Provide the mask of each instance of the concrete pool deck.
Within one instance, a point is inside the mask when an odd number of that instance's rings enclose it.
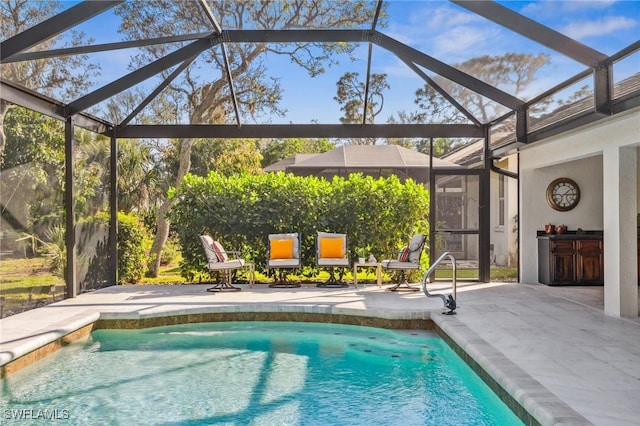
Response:
[[[550,287],[542,285],[505,283],[458,284],[458,315],[446,316],[440,298],[427,298],[421,293],[391,293],[372,285],[339,289],[321,289],[311,285],[292,289],[270,289],[266,285],[244,286],[241,292],[208,293],[206,285],[148,286],[114,286],[0,320],[0,365],[7,367],[17,358],[25,359],[36,350],[80,330],[87,330],[98,321],[143,323],[154,319],[183,317],[205,318],[212,313],[240,314],[245,313],[280,313],[285,316],[306,315],[328,315],[364,318],[361,322],[366,325],[369,318],[379,318],[395,321],[419,321],[431,319],[453,345],[461,349],[532,416],[540,424],[623,426],[640,424],[640,320],[612,318],[602,311],[602,287]]]

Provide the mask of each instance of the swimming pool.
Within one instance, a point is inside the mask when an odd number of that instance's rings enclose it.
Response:
[[[47,425],[54,415],[61,424],[190,425],[218,424],[245,425],[514,425],[523,424],[460,358],[435,333],[415,330],[397,331],[357,326],[308,323],[250,322],[192,324],[137,330],[96,330],[86,342],[72,344],[51,356],[4,379],[2,383],[2,424],[34,424],[34,418]]]

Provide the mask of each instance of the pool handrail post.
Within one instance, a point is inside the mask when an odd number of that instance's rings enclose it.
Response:
[[[444,313],[448,315],[456,315],[455,309],[458,307],[456,303],[457,297],[457,283],[456,285],[457,269],[456,260],[454,256],[451,252],[444,252],[430,267],[424,275],[422,285],[422,289],[427,297],[440,297],[443,301],[444,305],[449,311]],[[430,276],[434,273],[437,266],[447,257],[452,261],[452,294],[446,296],[442,294],[430,294],[426,286]]]

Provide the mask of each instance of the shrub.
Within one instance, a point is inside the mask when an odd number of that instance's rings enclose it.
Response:
[[[255,263],[257,269],[266,264],[267,234],[282,232],[299,232],[301,236],[301,253],[303,265],[315,265],[315,236],[318,231],[342,232],[348,235],[350,258],[357,258],[364,251],[379,258],[398,254],[396,250],[406,244],[413,233],[428,233],[428,216],[429,194],[424,187],[410,180],[403,183],[395,176],[375,179],[355,173],[348,179],[336,177],[330,181],[314,177],[303,177],[280,173],[273,174],[224,176],[213,172],[206,177],[187,175],[180,186],[169,195],[178,200],[170,214],[170,219],[183,249],[182,276],[188,279],[206,271],[206,261],[199,237],[203,233],[208,233],[223,243],[229,249],[240,250],[246,259]]]
[[[131,213],[127,214],[118,211],[118,284],[138,282],[142,278],[146,262],[146,257],[144,247],[144,241],[149,238],[146,233],[145,228],[135,215]]]
[[[44,249],[49,258],[48,262],[50,271],[57,276],[64,279],[66,274],[66,254],[65,231],[65,227],[61,225],[54,225],[47,229],[44,236],[46,240]]]

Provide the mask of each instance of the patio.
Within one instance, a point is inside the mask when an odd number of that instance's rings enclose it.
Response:
[[[341,290],[325,290],[310,286],[275,291],[264,286],[244,287],[242,292],[207,294],[203,285],[161,286],[118,286],[106,288],[1,320],[0,361],[1,365],[100,320],[115,321],[110,326],[127,326],[140,323],[171,324],[186,314],[194,322],[217,314],[227,319],[289,319],[312,320],[331,315],[337,323],[351,317],[352,323],[373,324],[375,319],[420,321],[430,318],[454,347],[462,348],[484,371],[513,397],[541,424],[636,425],[640,414],[637,402],[640,390],[640,320],[613,318],[603,312],[603,287],[551,287],[535,284],[476,283],[461,285],[458,289],[459,310],[456,316],[443,315],[441,299],[428,299],[422,294],[391,294],[372,285]]]
[[[0,100],[5,105],[20,106],[64,122],[65,197],[52,202],[65,211],[66,286],[69,299],[0,320],[0,361],[2,375],[38,360],[72,340],[84,337],[96,326],[129,327],[218,319],[325,321],[372,325],[433,326],[489,382],[495,382],[526,410],[531,424],[639,425],[640,421],[640,322],[638,311],[636,216],[638,211],[640,90],[627,81],[637,81],[639,45],[636,26],[617,28],[619,37],[603,35],[602,44],[586,46],[564,34],[554,22],[517,7],[491,2],[451,2],[445,5],[468,22],[485,19],[475,34],[493,34],[496,27],[511,43],[495,54],[506,54],[532,42],[539,46],[529,54],[550,54],[553,74],[534,90],[517,91],[509,84],[490,84],[474,72],[455,68],[479,54],[494,54],[479,43],[460,59],[446,51],[432,58],[433,44],[411,43],[377,22],[386,18],[396,29],[409,16],[420,16],[393,7],[441,2],[371,2],[364,19],[342,26],[305,22],[294,25],[234,25],[217,6],[239,3],[205,1],[181,3],[193,7],[200,27],[184,32],[153,31],[142,37],[114,37],[53,50],[46,43],[77,25],[115,29],[128,21],[103,24],[106,15],[129,16],[139,5],[134,2],[82,2],[25,29],[17,30],[2,41],[0,61],[5,69],[55,57],[110,54],[131,48],[143,54],[146,46],[177,44],[176,48],[136,67],[118,66],[123,73],[98,81],[71,97],[53,97],[33,85],[39,79],[0,78]],[[74,171],[83,169],[74,163],[73,149],[84,148],[74,133],[83,128],[109,140],[109,192],[99,209],[110,212],[107,285],[116,284],[118,189],[118,147],[122,139],[183,138],[329,138],[426,139],[433,154],[434,138],[478,140],[482,155],[467,169],[429,169],[430,193],[444,195],[452,176],[474,192],[464,214],[475,219],[452,229],[432,227],[430,246],[435,249],[435,235],[457,233],[476,255],[480,282],[458,286],[458,316],[444,316],[441,299],[427,299],[421,294],[391,294],[373,285],[329,291],[312,286],[274,291],[262,285],[235,293],[207,293],[205,285],[157,286],[113,286],[82,294],[77,271],[80,255],[102,260],[93,250],[77,250],[78,220],[89,213],[75,209]],[[386,70],[389,63],[411,73],[415,87],[403,87],[400,105],[411,104],[415,89],[424,87],[445,98],[444,105],[462,121],[431,120],[426,123],[375,123],[365,100],[361,119],[344,124],[337,115],[316,122],[314,117],[283,116],[275,123],[269,115],[254,123],[253,100],[236,96],[256,81],[252,72],[242,74],[237,52],[263,44],[356,43],[363,60],[343,70],[363,74],[363,92],[369,92],[372,71]],[[537,284],[536,232],[548,222],[603,231],[605,287],[550,287]],[[154,107],[181,79],[180,74],[212,65],[217,57],[215,78],[203,83],[220,85],[213,99],[224,117],[197,117],[147,123],[143,109]],[[517,217],[518,266],[523,284],[488,282],[494,238],[489,231],[497,228],[505,236],[512,228]],[[584,188],[581,205],[570,212],[559,212],[546,205],[544,194],[549,181],[569,176]],[[332,87],[324,93],[330,98],[336,81],[311,84],[305,79],[289,78],[306,86],[304,91],[292,89],[289,110],[318,114],[328,108],[308,106],[312,88]],[[490,102],[495,110],[488,117],[460,103],[452,89],[459,86]],[[142,88],[141,97],[114,120],[108,114],[107,102]],[[431,15],[450,26],[449,33],[431,25],[406,25],[407,30],[434,29],[444,41],[469,32],[432,11]],[[499,178],[517,178],[500,198]],[[566,12],[549,14],[577,24],[585,22]],[[625,15],[634,16],[638,2],[621,2],[629,8]],[[561,93],[581,95],[579,102],[571,103]],[[437,224],[438,209],[428,211],[430,223]],[[593,12],[593,22],[599,22],[601,12]],[[570,63],[559,73],[557,63]],[[25,211],[19,203],[12,210]],[[431,43],[430,37],[414,37]],[[577,90],[585,83],[588,92]]]

